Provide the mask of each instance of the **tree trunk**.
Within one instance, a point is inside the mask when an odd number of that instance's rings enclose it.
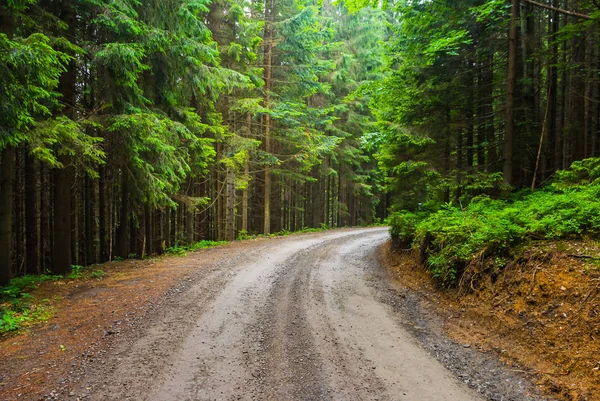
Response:
[[[119,219],[119,224],[116,233],[115,255],[123,259],[127,259],[129,248],[129,222],[130,218],[129,185],[129,173],[126,168],[122,170],[121,197],[121,205]]]
[[[270,109],[270,92],[272,88],[272,71],[273,33],[273,29],[274,1],[270,0],[270,6],[267,1],[265,12],[265,69],[264,73],[265,81],[265,97],[264,104],[266,109]],[[264,179],[263,232],[266,236],[271,233],[271,168],[268,164],[265,168]],[[264,147],[267,154],[271,153],[271,115],[265,114],[265,128]]]
[[[12,238],[12,231],[13,199],[14,185],[13,181],[15,160],[15,148],[8,146],[2,150],[0,169],[0,286],[8,284],[11,277],[11,270],[12,262],[11,258]]]
[[[572,53],[572,62],[575,67],[571,72],[572,76],[570,96],[571,95],[571,107],[569,130],[572,146],[573,145],[571,162],[581,160],[585,157],[585,132],[584,128],[585,112],[585,101],[584,97],[585,91],[585,76],[583,70],[585,63],[585,52],[586,44],[583,36],[576,35],[571,39]],[[579,1],[574,1],[573,8],[578,9]]]
[[[509,41],[508,57],[507,78],[506,112],[505,123],[504,152],[504,165],[503,167],[504,181],[512,186],[513,182],[513,149],[515,134],[515,101],[517,70],[517,56],[518,34],[520,0],[511,0],[511,19],[508,37]]]
[[[55,274],[64,274],[70,272],[72,261],[72,235],[71,206],[71,194],[73,177],[70,157],[66,156],[60,156],[59,161],[66,167],[56,170],[54,176],[54,234],[53,263],[52,272]]]
[[[109,247],[107,239],[107,216],[106,218],[107,208],[106,202],[107,196],[105,187],[106,179],[106,168],[103,166],[100,167],[100,174],[98,188],[99,207],[98,210],[99,232],[99,243],[100,263],[107,262],[110,258],[108,251]]]
[[[25,209],[26,221],[25,225],[26,235],[26,274],[39,274],[39,245],[38,224],[39,226],[38,192],[37,187],[38,183],[38,179],[35,160],[31,155],[27,153],[25,161]]]
[[[227,198],[226,201],[226,219],[225,240],[230,241],[235,240],[235,173],[233,168],[228,168],[227,172],[226,183]]]
[[[558,73],[556,66],[558,59],[558,41],[554,38],[559,27],[559,15],[557,11],[552,14],[552,19],[549,23],[549,34],[552,38],[552,51],[547,74],[550,80],[549,85],[550,89],[548,94],[549,98],[548,137],[547,165],[548,173],[551,174],[559,168],[558,160],[558,156],[556,152],[558,141],[557,113]],[[558,0],[553,0],[553,6],[558,7]]]
[[[59,161],[65,168],[55,170],[54,181],[55,186],[54,197],[54,236],[53,259],[53,273],[58,274],[70,273],[72,261],[72,223],[71,192],[74,176],[74,169],[70,155],[59,156]],[[75,65],[73,60],[62,75],[59,82],[59,91],[62,95],[62,101],[65,106],[64,114],[74,120],[76,96],[76,76]],[[72,1],[61,1],[61,18],[68,26],[68,35],[74,37],[76,21]]]

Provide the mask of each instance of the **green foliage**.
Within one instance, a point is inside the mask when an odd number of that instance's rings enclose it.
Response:
[[[390,233],[393,242],[393,246],[398,249],[406,249],[411,247],[414,241],[417,224],[427,216],[422,213],[414,213],[403,210],[404,211],[395,212],[390,215],[387,220],[387,223],[390,227]]]
[[[67,276],[67,278],[72,279],[78,279],[83,277],[83,266],[77,265],[72,265],[71,267],[71,271]]]
[[[239,240],[246,240],[251,238],[251,237],[245,229],[242,229],[238,231],[237,238]]]
[[[580,161],[574,162],[568,170],[562,170],[557,172],[556,175],[557,185],[563,183],[567,185],[581,184],[596,183],[600,183],[600,158],[589,158]]]
[[[165,253],[180,256],[185,256],[188,252],[192,252],[203,249],[220,246],[224,245],[228,243],[227,241],[219,241],[203,240],[190,245],[177,245],[170,247],[166,248]]]
[[[8,286],[0,287],[0,335],[10,331],[14,331],[32,324],[48,320],[53,315],[53,310],[48,304],[48,300],[36,300],[29,293],[44,283],[68,279],[69,280],[78,280],[88,277],[100,280],[104,277],[105,273],[100,269],[93,270],[77,265],[72,265],[70,273],[65,276],[57,275],[27,275],[20,277],[13,278],[10,282]]]
[[[28,292],[35,289],[41,284],[45,282],[58,280],[63,278],[62,276],[44,275],[39,276],[27,275],[25,276],[12,279],[8,286],[0,288],[0,334],[19,329],[25,324],[46,320],[51,316],[52,311],[45,302],[33,304],[32,299]]]
[[[513,247],[529,239],[545,239],[578,238],[585,236],[600,237],[600,185],[594,178],[598,164],[598,159],[589,159],[573,164],[572,168],[559,174],[554,183],[536,193],[519,197],[510,201],[495,200],[485,196],[475,197],[464,209],[447,204],[440,210],[425,216],[421,213],[399,212],[392,214],[389,220],[392,237],[402,245],[410,244],[420,250],[426,264],[434,276],[447,285],[456,283],[465,267],[470,263],[485,257],[494,257],[499,268],[506,266],[506,257]]]
[[[93,278],[100,280],[104,277],[106,273],[103,270],[99,269],[98,270],[94,270],[90,273],[90,277]]]
[[[50,116],[53,109],[58,107],[58,99],[59,95],[56,91],[59,79],[71,57],[53,48],[48,37],[40,33],[36,33],[26,38],[9,39],[5,34],[0,33],[0,148],[7,146],[17,146],[22,142],[27,142],[27,132],[35,123],[37,118]]]
[[[23,296],[27,297],[27,292],[36,288],[41,284],[46,282],[58,280],[63,278],[62,276],[54,275],[48,275],[44,274],[39,276],[29,275],[13,278],[9,285],[0,289],[0,299],[3,301],[15,300]]]
[[[96,167],[104,162],[106,155],[100,146],[103,141],[100,137],[91,136],[86,133],[85,125],[94,128],[95,124],[89,123],[83,124],[75,122],[65,116],[61,116],[37,122],[28,134],[28,143],[31,155],[53,168],[66,168],[58,160],[59,155],[70,155],[75,165],[82,166],[90,177],[98,177]]]

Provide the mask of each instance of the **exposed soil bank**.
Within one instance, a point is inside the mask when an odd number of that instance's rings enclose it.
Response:
[[[417,294],[426,307],[432,307],[442,318],[445,331],[456,341],[472,348],[495,354],[515,371],[526,373],[548,394],[562,400],[579,401],[600,400],[600,270],[594,260],[600,253],[596,242],[582,242],[540,243],[527,249],[518,260],[511,261],[501,272],[488,269],[484,260],[473,264],[466,273],[459,289],[449,290],[439,288],[411,252],[392,252],[389,243],[382,248],[383,260],[401,287]]]

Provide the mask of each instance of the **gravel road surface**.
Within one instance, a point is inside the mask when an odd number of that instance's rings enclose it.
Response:
[[[510,384],[495,383],[492,392],[487,392],[447,369],[434,357],[441,350],[435,345],[435,353],[417,337],[395,304],[404,302],[404,297],[395,293],[378,262],[375,249],[389,238],[387,228],[342,230],[261,241],[227,257],[227,247],[215,252],[223,252],[223,257],[211,267],[201,269],[172,291],[168,299],[148,317],[134,335],[118,343],[98,366],[90,367],[76,394],[87,391],[85,399],[100,400],[406,400],[414,401],[537,400],[526,395],[527,386],[511,376],[505,378],[496,371],[478,380],[482,382],[505,381]],[[465,350],[468,354],[452,361],[457,365],[480,366],[468,358],[479,358],[475,350]]]

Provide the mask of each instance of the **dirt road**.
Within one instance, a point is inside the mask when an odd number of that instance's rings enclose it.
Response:
[[[72,396],[100,400],[377,400],[471,401],[487,399],[508,400],[526,400],[541,399],[525,394],[531,391],[530,387],[486,359],[482,363],[475,350],[451,351],[455,345],[429,343],[424,346],[414,334],[414,324],[393,306],[411,301],[391,287],[380,267],[374,251],[389,237],[386,228],[335,231],[316,235],[294,236],[262,242],[229,258],[224,254],[220,262],[199,271],[174,290],[168,301],[148,319],[135,337],[122,340],[102,362],[92,369]],[[431,355],[458,365],[487,370],[477,378],[454,375]],[[487,397],[478,394],[472,388],[484,393]]]

